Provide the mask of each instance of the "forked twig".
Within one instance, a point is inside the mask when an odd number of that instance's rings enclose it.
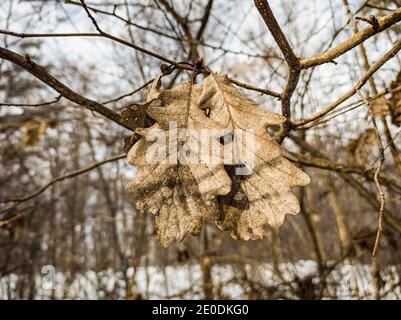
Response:
[[[378,143],[380,154],[380,160],[374,175],[374,179],[376,187],[378,190],[380,198],[379,216],[378,223],[378,228],[373,249],[372,252],[372,256],[375,257],[378,249],[379,243],[383,228],[384,213],[385,201],[385,195],[383,191],[379,180],[382,167],[385,160],[383,143],[381,139],[380,133],[377,125],[376,120],[371,109],[371,104],[361,92],[358,90],[356,91],[366,105],[367,107],[378,138]]]

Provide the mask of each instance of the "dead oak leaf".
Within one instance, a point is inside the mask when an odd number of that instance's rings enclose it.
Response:
[[[280,146],[268,135],[266,127],[270,125],[280,125],[285,119],[281,116],[261,109],[251,100],[246,97],[233,87],[226,76],[212,74],[204,80],[202,93],[199,99],[199,107],[210,110],[210,118],[224,127],[236,132],[232,141],[227,147],[234,153],[232,165],[250,167],[252,174],[239,176],[233,169],[230,175],[233,181],[233,188],[229,194],[220,198],[224,212],[224,219],[217,224],[220,228],[232,230],[232,235],[235,239],[239,237],[245,240],[263,238],[265,226],[279,227],[283,222],[285,214],[297,214],[300,210],[298,200],[292,192],[291,187],[309,184],[309,177],[303,172],[283,157],[283,152]],[[248,132],[252,132],[254,137],[253,143],[249,144],[245,139],[238,139],[239,136],[243,136]],[[250,161],[247,155],[253,156]],[[240,206],[235,204],[240,202]]]
[[[231,187],[231,181],[224,169],[224,164],[198,163],[194,164],[187,162],[189,155],[179,153],[180,147],[186,146],[191,155],[200,156],[203,151],[195,150],[194,145],[200,141],[193,137],[187,137],[183,140],[171,130],[171,121],[175,123],[174,130],[187,129],[198,130],[208,128],[219,128],[219,126],[207,117],[198,107],[196,103],[200,95],[201,87],[186,81],[170,90],[166,90],[157,95],[147,106],[147,114],[155,120],[156,124],[150,128],[139,129],[138,133],[144,136],[129,150],[128,159],[130,164],[139,166],[137,177],[128,184],[128,190],[133,193],[135,204],[138,210],[155,214],[156,220],[157,237],[162,245],[166,247],[173,241],[181,241],[188,233],[197,234],[201,229],[204,219],[216,220],[219,216],[217,196],[227,194]],[[171,142],[174,148],[157,149],[164,153],[164,157],[149,157],[149,151],[151,147],[160,141],[156,139],[161,130],[166,133],[161,145]],[[166,161],[173,157],[176,161]],[[207,148],[205,152],[210,152]]]
[[[367,162],[368,157],[376,143],[378,138],[376,132],[375,128],[369,128],[359,135],[358,139],[351,139],[347,147],[347,152],[348,162],[353,164],[357,164],[359,166],[365,166]]]

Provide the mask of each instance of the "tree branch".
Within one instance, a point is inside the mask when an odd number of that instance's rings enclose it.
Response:
[[[296,162],[305,166],[326,170],[339,173],[348,174],[357,174],[364,177],[370,181],[375,182],[375,173],[371,168],[370,170],[363,167],[350,165],[348,164],[334,162],[322,157],[305,156],[300,154],[291,153],[291,158],[289,157],[288,159]],[[401,194],[401,185],[398,184],[392,179],[381,175],[380,179],[383,183],[396,193]],[[303,147],[304,143],[301,139],[291,134],[288,136],[293,140],[299,145]],[[296,159],[292,159],[293,156]]]
[[[59,102],[62,97],[62,95],[60,95],[53,99],[54,100],[44,102],[31,104],[27,103],[0,103],[0,106],[20,107],[39,107],[51,105],[56,103]]]
[[[99,26],[95,18],[93,17],[88,8],[86,5],[84,0],[80,0],[81,4],[88,16],[97,31],[101,34],[103,34],[103,32]]]
[[[300,59],[295,54],[292,48],[277,21],[267,1],[265,0],[254,0],[254,3],[280,49],[289,68],[289,76],[285,87],[281,95],[281,102],[282,114],[286,119],[282,129],[278,134],[278,141],[280,144],[292,126],[291,121],[291,98],[298,84],[301,70],[300,63]]]
[[[363,198],[367,200],[370,205],[375,209],[378,210],[380,209],[380,205],[373,194],[364,188],[362,184],[360,183],[349,174],[339,172],[340,177],[345,181],[359,193]],[[311,146],[304,140],[294,135],[288,136],[297,144],[316,157],[327,160],[327,159],[322,153]],[[391,212],[385,209],[384,210],[384,220],[395,230],[401,234],[401,222],[397,220]]]
[[[372,251],[372,257],[376,256],[381,234],[382,235],[385,204],[385,195],[382,189],[380,182],[380,172],[382,168],[383,164],[385,160],[384,147],[378,127],[371,106],[370,102],[358,91],[358,93],[366,105],[368,109],[378,140],[378,145],[380,153],[380,158],[379,163],[375,172],[374,177],[375,184],[378,191],[380,200],[380,204],[378,216],[379,216],[378,223],[378,228],[375,241],[374,247]]]
[[[377,20],[377,25],[369,25],[364,29],[358,32],[353,36],[344,42],[322,54],[316,56],[311,58],[306,59],[302,59],[300,62],[301,67],[304,69],[330,62],[334,59],[340,56],[350,50],[354,48],[366,40],[375,35],[385,30],[395,24],[401,21],[401,8],[399,8],[391,13]]]
[[[362,88],[375,72],[379,70],[385,63],[396,55],[401,49],[401,40],[398,40],[394,46],[383,56],[375,63],[371,66],[369,70],[361,77],[353,88],[338,99],[319,112],[312,116],[292,123],[297,127],[318,119],[322,117],[353,96]]]
[[[45,191],[51,186],[56,183],[64,180],[69,179],[88,172],[104,164],[122,159],[126,157],[126,154],[121,154],[96,163],[82,169],[67,173],[63,175],[52,180],[42,187],[33,193],[27,196],[19,198],[14,198],[4,199],[0,200],[0,203],[19,202],[24,202],[36,197]]]
[[[23,38],[46,38],[53,37],[57,38],[64,37],[93,37],[106,38],[117,42],[124,45],[132,48],[147,55],[151,56],[169,64],[174,65],[179,68],[188,70],[192,70],[191,64],[178,63],[155,52],[148,50],[130,42],[121,38],[117,37],[105,32],[100,33],[96,32],[69,33],[26,33],[16,32],[5,30],[0,29],[0,34],[4,34],[16,37]]]
[[[183,62],[177,62],[145,49],[131,43],[123,39],[117,38],[113,36],[106,34],[102,35],[98,33],[22,33],[5,30],[0,29],[0,34],[4,34],[16,37],[23,38],[32,38],[63,37],[95,37],[108,38],[112,40],[116,41],[122,44],[133,48],[143,53],[147,54],[156,58],[160,60],[168,63],[176,68],[189,71],[193,71],[193,65],[189,63]],[[282,94],[266,89],[257,87],[250,84],[244,83],[234,79],[230,77],[230,81],[236,85],[245,89],[257,92],[275,97],[280,99]],[[210,72],[206,69],[202,68],[197,71],[207,74]]]
[[[268,27],[273,37],[280,49],[283,54],[286,61],[290,68],[299,68],[299,60],[293,51],[293,50],[277,21],[267,1],[265,0],[254,0],[255,5],[258,10],[264,21]]]
[[[0,57],[13,63],[19,66],[30,73],[34,76],[42,81],[52,88],[65,98],[73,102],[90,110],[98,113],[124,127],[131,130],[135,129],[125,122],[119,113],[117,113],[101,104],[95,101],[89,99],[77,93],[62,83],[49,73],[46,68],[37,64],[31,60],[29,56],[23,56],[4,48],[0,47]]]

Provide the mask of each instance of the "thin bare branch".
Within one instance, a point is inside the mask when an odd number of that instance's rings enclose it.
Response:
[[[371,65],[370,69],[361,77],[353,88],[343,95],[338,99],[311,117],[300,120],[294,122],[294,126],[298,127],[305,124],[319,119],[336,108],[341,104],[346,101],[357,93],[357,91],[361,89],[371,77],[374,73],[378,71],[383,65],[397,54],[401,49],[401,40],[398,40],[392,48],[383,56],[375,63]]]
[[[352,49],[371,37],[387,29],[400,21],[401,21],[401,8],[398,9],[383,17],[377,20],[377,25],[369,25],[364,29],[360,31],[350,38],[344,42],[322,54],[316,56],[311,58],[306,59],[302,59],[300,62],[301,67],[304,69],[330,62]]]
[[[69,100],[92,111],[96,112],[124,127],[131,130],[136,129],[130,127],[123,119],[120,114],[119,114],[99,103],[93,100],[87,98],[77,93],[59,81],[48,72],[46,68],[37,64],[31,60],[29,56],[23,56],[4,48],[0,48],[0,57],[9,61],[19,66],[33,75],[45,83],[64,97]]]
[[[62,97],[62,95],[59,95],[54,99],[50,101],[43,102],[31,104],[25,103],[0,103],[0,106],[20,107],[39,107],[51,105],[56,103],[59,102]]]
[[[295,54],[289,42],[280,27],[267,1],[265,0],[255,0],[254,3],[280,49],[289,68],[288,72],[289,74],[285,88],[281,95],[281,100],[282,114],[286,119],[281,132],[278,135],[277,139],[280,144],[287,134],[287,133],[291,128],[291,99],[299,81],[300,73],[301,72],[300,59]]]
[[[376,134],[378,138],[378,145],[380,153],[380,159],[375,172],[374,177],[375,184],[377,189],[379,193],[380,202],[380,206],[378,216],[379,217],[378,222],[378,228],[374,245],[372,252],[372,256],[374,257],[376,256],[379,243],[383,228],[384,213],[385,203],[385,195],[383,191],[379,180],[380,178],[380,174],[384,161],[385,161],[384,148],[380,133],[369,101],[368,101],[358,89],[358,93],[364,102],[368,109]]]
[[[0,199],[0,203],[18,202],[19,203],[27,201],[32,199],[38,196],[48,189],[49,187],[58,182],[75,177],[88,172],[98,167],[108,163],[123,159],[126,157],[126,154],[121,154],[116,156],[115,156],[88,166],[82,169],[67,173],[59,177],[53,179],[45,185],[36,191],[29,195],[22,197],[18,198]]]

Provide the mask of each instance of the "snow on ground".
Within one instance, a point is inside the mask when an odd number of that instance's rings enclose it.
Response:
[[[68,273],[56,272],[52,266],[43,266],[41,274],[35,275],[36,299],[83,299],[126,298],[125,282],[123,273],[110,270],[99,272],[90,271],[77,275],[71,281]],[[133,289],[144,298],[154,299],[177,298],[202,299],[201,286],[201,270],[199,265],[187,265],[185,266],[169,266],[165,268],[153,267],[139,267],[136,271]],[[330,288],[338,299],[354,299],[358,298],[374,299],[374,288],[372,284],[372,271],[370,266],[358,264],[357,265],[343,264],[332,271],[327,279],[331,283],[337,283]],[[261,264],[257,266],[246,265],[247,274],[252,276],[252,280],[267,286],[279,285],[285,282],[291,283],[295,277],[299,279],[312,278],[313,283],[319,280],[313,276],[318,268],[314,261],[300,261],[294,264],[286,263],[279,266],[283,278],[279,279],[274,275],[272,264]],[[223,295],[233,299],[244,299],[244,289],[239,285],[231,281],[238,272],[233,265],[215,265],[212,270],[213,282],[215,287],[221,286]],[[400,281],[400,277],[395,267],[389,267],[379,273],[384,285],[381,289],[381,293],[388,293],[383,297],[387,299],[401,299],[401,293],[400,286],[394,286]],[[0,299],[13,299],[18,298],[18,284],[19,276],[14,273],[0,278]],[[127,272],[127,278],[131,279],[135,273],[131,267]],[[67,288],[66,283],[71,283]]]

